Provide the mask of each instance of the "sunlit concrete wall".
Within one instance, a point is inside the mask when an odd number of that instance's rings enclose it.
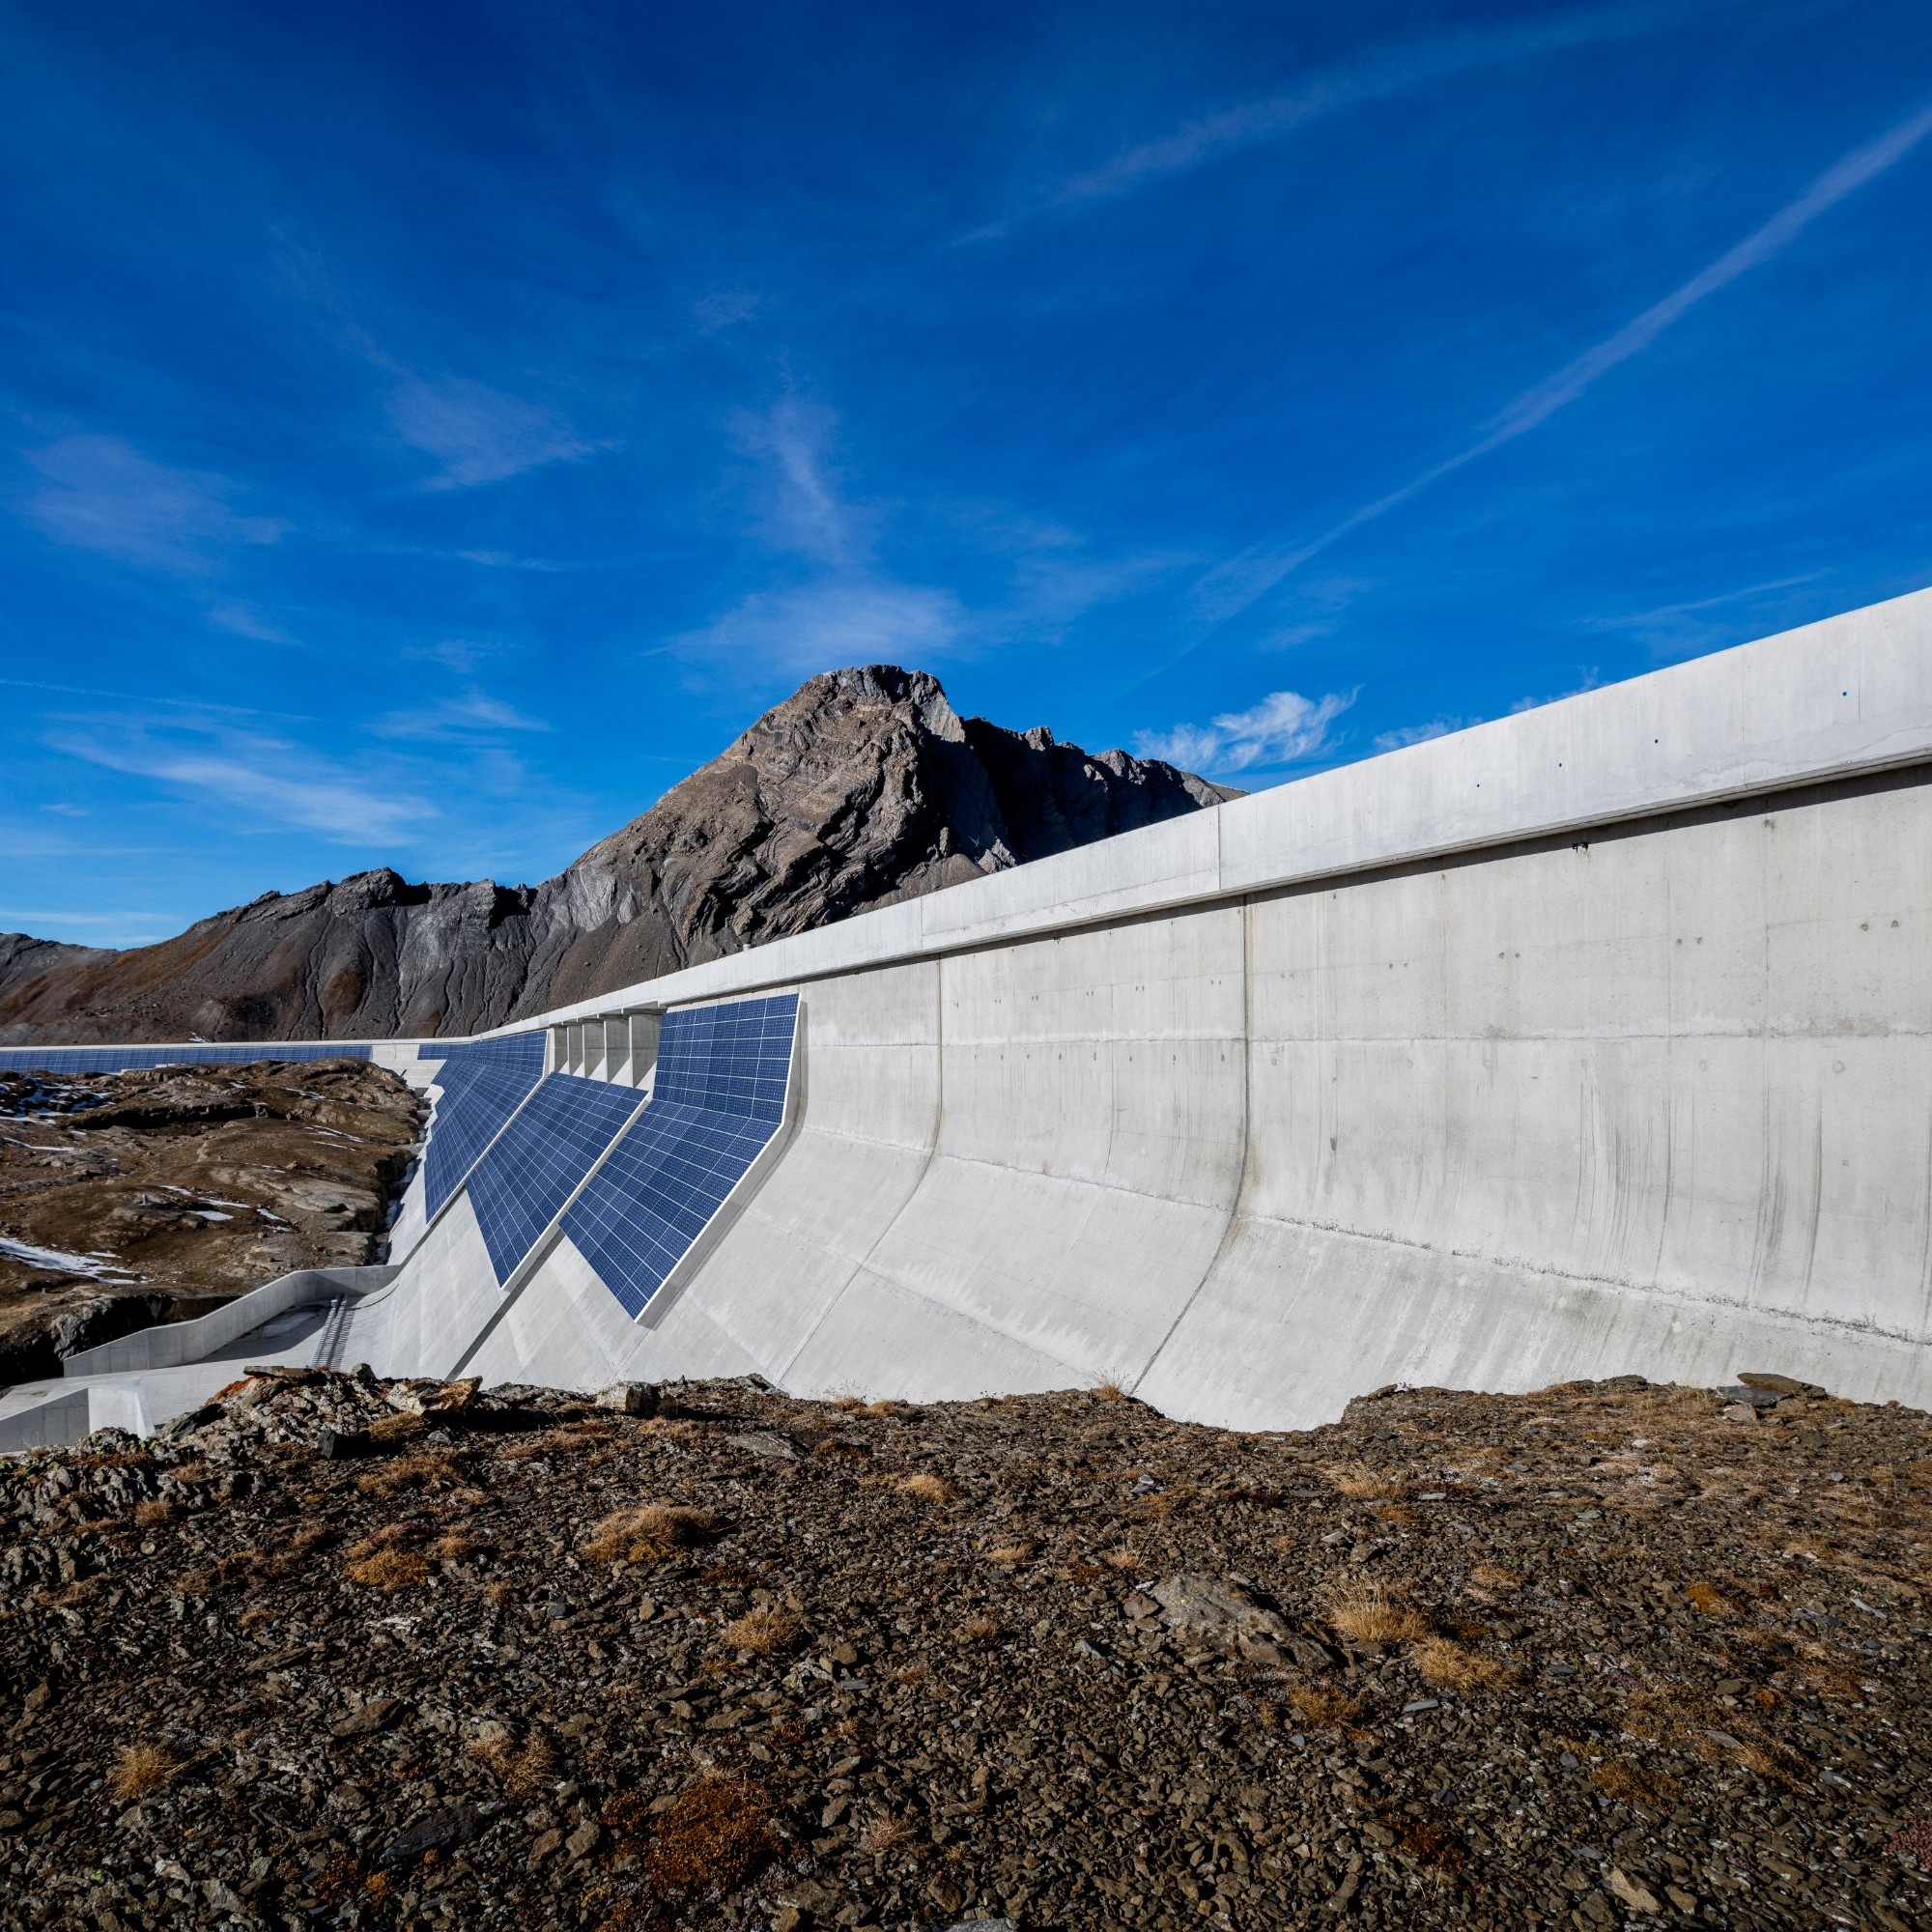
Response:
[[[1505,1388],[1628,1371],[1708,1381],[1754,1365],[1812,1376],[1849,1393],[1928,1402],[1932,1122],[1932,598],[1918,596],[1583,696],[629,990],[611,1009],[797,987],[807,1026],[803,1124],[769,1181],[685,1291],[637,1327],[611,1317],[593,1275],[565,1253],[500,1326],[489,1369],[539,1375],[576,1332],[571,1379],[753,1367],[797,1389],[938,1397],[1111,1377],[1175,1412],[1262,1427],[1328,1417],[1351,1395],[1395,1378]]]
[[[328,1346],[379,1368],[594,1387],[618,1378],[756,1372],[797,1391],[939,1398],[1111,1378],[1174,1413],[1257,1428],[1332,1418],[1350,1396],[1397,1379],[1503,1389],[1629,1372],[1709,1384],[1747,1368],[1780,1369],[1853,1395],[1932,1406],[1932,601],[1925,592],[1290,785],[547,1014],[554,1055],[643,1078],[636,1015],[756,993],[797,990],[804,1037],[786,1132],[704,1260],[632,1323],[569,1240],[552,1230],[539,1264],[499,1289],[464,1196],[425,1227],[418,1199],[398,1221],[399,1277],[348,1309]]]

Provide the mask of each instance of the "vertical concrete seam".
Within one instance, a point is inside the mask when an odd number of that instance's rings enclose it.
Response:
[[[1239,1228],[1252,1184],[1254,1100],[1254,928],[1255,895],[1243,895],[1240,900],[1241,937],[1240,958],[1242,1024],[1239,1044],[1242,1057],[1241,1173],[1217,1247],[1166,1330],[1133,1379],[1129,1393],[1137,1393],[1151,1372],[1230,1251]]]
[[[789,1387],[787,1378],[841,1302],[859,1273],[868,1268],[873,1255],[895,1229],[924,1184],[935,1163],[945,1111],[944,957],[929,960],[932,971],[934,1069],[934,1101],[931,1131],[923,1162],[917,1179],[887,1223],[852,1266],[844,1282],[829,1299],[819,1318],[812,1323],[781,1367],[773,1366],[770,1378],[781,1387]]]

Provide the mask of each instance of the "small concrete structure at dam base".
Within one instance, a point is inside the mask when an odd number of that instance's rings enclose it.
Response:
[[[418,1164],[381,1283],[310,1284],[327,1312],[284,1350],[248,1356],[570,1386],[753,1372],[793,1392],[934,1400],[1110,1380],[1172,1414],[1248,1430],[1308,1427],[1392,1381],[1515,1391],[1617,1373],[1709,1385],[1747,1370],[1780,1371],[1857,1399],[1932,1404],[1932,596],[1923,591],[693,968],[504,1031],[545,1036],[514,1079],[491,1041],[369,1044],[439,1098],[430,1132],[461,1133],[466,1159],[433,1204]],[[233,1336],[216,1364],[95,1369],[0,1400],[0,1431],[91,1387],[104,1418],[149,1377],[167,1379],[143,1411],[189,1406],[236,1373]],[[636,1090],[641,1106],[603,1105],[614,1135],[528,1131],[592,1081]],[[755,1000],[766,1055],[753,1083],[723,1041]]]

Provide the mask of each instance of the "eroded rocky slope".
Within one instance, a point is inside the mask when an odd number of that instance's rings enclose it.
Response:
[[[394,1193],[405,1175],[419,1127],[421,1100],[400,1078],[362,1061],[268,1062],[222,1067],[174,1067],[74,1077],[0,1073],[0,1384],[59,1373],[61,1356],[150,1323],[190,1318],[296,1267],[360,1264],[376,1259]]]
[[[203,921],[172,941],[113,953],[0,934],[0,1041],[345,1038],[465,1034],[1100,838],[1195,810],[1232,795],[1161,762],[1059,744],[1043,727],[1020,733],[956,716],[932,676],[876,666],[816,676],[640,816],[542,885],[411,884],[386,868],[262,899]]]
[[[544,1393],[301,1373],[247,1380],[149,1446],[109,1435],[0,1472],[0,1887],[15,1923],[71,1926],[945,1927],[968,1918],[1060,1928],[1859,1926],[1900,1932],[1932,1918],[1932,1693],[1924,1599],[1932,1528],[1932,1418],[1778,1383],[1726,1394],[1622,1380],[1509,1399],[1420,1390],[1357,1403],[1335,1428],[1251,1437],[1175,1423],[1107,1391],[922,1407],[810,1405],[745,1382],[668,1388],[651,1415]]]

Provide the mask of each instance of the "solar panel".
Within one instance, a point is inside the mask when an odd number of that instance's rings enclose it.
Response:
[[[638,1318],[775,1134],[782,1121],[797,1012],[797,995],[785,995],[668,1014],[661,1034],[654,1096],[564,1215],[563,1228],[627,1313]]]
[[[638,1090],[565,1074],[550,1074],[470,1173],[466,1187],[499,1282],[506,1281],[639,1104]]]
[[[436,1080],[441,1092],[431,1121],[424,1160],[425,1212],[433,1218],[461,1184],[466,1174],[542,1077],[546,1037],[539,1032],[449,1046]]]
[[[371,1049],[366,1042],[295,1043],[266,1042],[217,1044],[197,1042],[161,1046],[19,1047],[0,1049],[0,1070],[73,1073],[114,1072],[177,1065],[240,1065],[265,1061],[302,1063],[335,1059],[368,1060]]]

